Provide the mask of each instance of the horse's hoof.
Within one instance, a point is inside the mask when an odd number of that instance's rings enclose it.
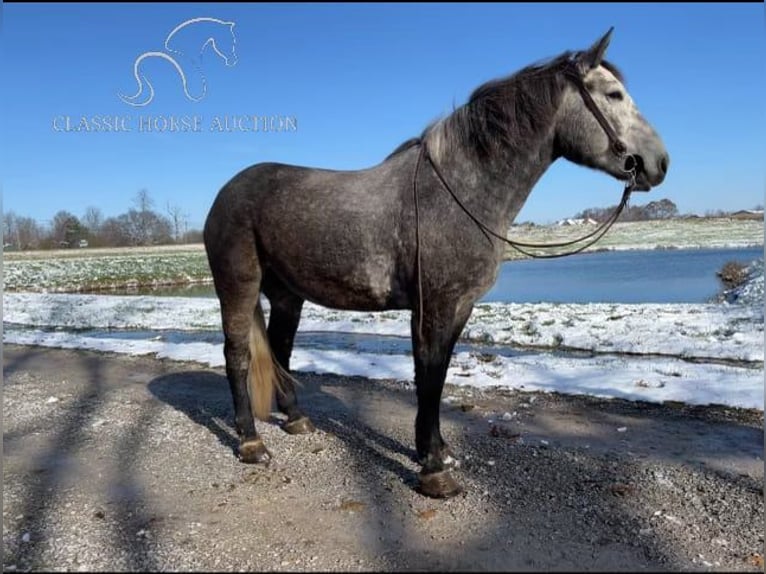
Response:
[[[313,432],[316,430],[313,424],[308,417],[303,416],[293,421],[288,421],[282,426],[283,430],[289,434],[308,434]]]
[[[248,464],[269,463],[273,457],[263,442],[259,437],[242,442],[239,447],[239,458],[241,462]]]
[[[445,470],[426,474],[421,472],[419,475],[419,492],[424,495],[433,498],[448,498],[453,497],[459,494],[463,491],[462,487],[454,480],[448,471]]]

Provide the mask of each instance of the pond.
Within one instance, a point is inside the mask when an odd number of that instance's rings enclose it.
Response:
[[[502,267],[495,285],[484,297],[485,301],[530,303],[539,302],[580,303],[701,303],[709,301],[722,289],[716,274],[726,262],[734,260],[747,264],[763,256],[763,249],[758,247],[745,249],[699,249],[632,251],[610,251],[583,254],[566,258],[543,260],[525,260],[505,263]]]
[[[764,255],[761,247],[747,248],[609,251],[581,254],[566,258],[511,261],[503,263],[494,286],[481,301],[526,303],[545,302],[572,303],[701,303],[709,301],[720,291],[721,285],[716,274],[726,262],[734,260],[747,264]],[[196,297],[215,297],[212,284],[125,291],[122,293]]]

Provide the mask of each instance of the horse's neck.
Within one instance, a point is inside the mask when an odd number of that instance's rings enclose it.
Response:
[[[554,160],[554,143],[553,130],[541,134],[521,153],[501,153],[482,162],[473,153],[463,149],[453,149],[437,154],[438,167],[456,195],[474,215],[496,232],[504,234],[525,203],[533,187]]]

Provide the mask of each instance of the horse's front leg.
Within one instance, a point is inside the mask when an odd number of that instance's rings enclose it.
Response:
[[[418,324],[418,312],[414,311],[412,317],[412,333],[415,370],[415,381],[418,403],[418,408],[415,427],[416,433],[416,450],[422,469],[419,475],[419,491],[425,495],[437,498],[453,497],[461,492],[461,487],[451,476],[448,467],[455,462],[453,453],[443,439],[440,430],[440,402],[447,371],[454,346],[471,312],[472,306],[457,313],[441,313],[428,310],[424,314],[421,334]]]

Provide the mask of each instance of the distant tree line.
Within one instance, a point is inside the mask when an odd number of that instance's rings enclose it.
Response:
[[[618,220],[619,221],[638,221],[671,219],[679,216],[679,212],[675,203],[668,199],[662,199],[662,200],[650,202],[644,205],[628,205],[623,211]],[[588,208],[577,214],[574,218],[591,219],[598,222],[602,222],[608,219],[614,212],[617,206],[613,205],[608,207],[600,208]]]
[[[49,225],[43,225],[29,217],[20,216],[11,211],[3,214],[3,247],[21,250],[88,247],[110,247],[197,243],[202,241],[202,234],[200,230],[188,228],[188,217],[179,206],[167,204],[166,215],[153,210],[154,203],[147,190],[141,189],[133,199],[135,207],[118,216],[106,218],[98,207],[88,207],[80,219],[69,211],[61,210],[55,214]]]
[[[617,221],[636,221],[661,220],[675,218],[694,218],[699,216],[691,214],[680,214],[676,204],[668,198],[656,201],[652,201],[644,205],[628,205]],[[708,211],[703,215],[707,218],[748,218],[752,219],[763,218],[763,205],[759,204],[749,210],[726,211],[721,209]],[[617,206],[613,205],[605,208],[588,208],[575,215],[575,219],[591,219],[598,222],[603,222],[613,214]]]

